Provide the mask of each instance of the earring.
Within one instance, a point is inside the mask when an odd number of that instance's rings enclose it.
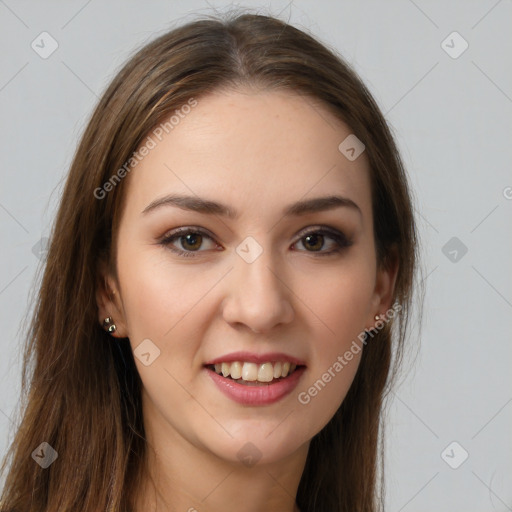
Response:
[[[378,314],[377,315],[376,314],[374,318],[377,322],[380,318],[380,315]]]
[[[112,317],[108,316],[110,317],[105,318],[103,322],[103,326],[106,330],[107,329],[110,334],[114,333],[116,330],[116,326],[113,322],[113,321]]]

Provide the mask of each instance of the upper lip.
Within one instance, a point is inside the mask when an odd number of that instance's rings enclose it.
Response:
[[[261,364],[268,362],[289,362],[294,363],[298,366],[305,366],[305,362],[302,360],[288,354],[275,352],[269,353],[258,354],[243,351],[233,352],[205,362],[205,366],[219,363],[240,361],[238,362],[251,362]]]

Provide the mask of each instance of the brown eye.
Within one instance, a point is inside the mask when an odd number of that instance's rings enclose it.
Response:
[[[301,243],[305,248],[306,252],[315,253],[316,256],[327,256],[339,253],[344,249],[352,245],[352,241],[349,241],[343,233],[336,230],[336,231],[330,229],[322,228],[307,232],[301,237],[297,243]],[[326,240],[331,240],[331,250],[321,250],[324,248]]]
[[[161,239],[160,244],[168,248],[179,255],[193,257],[197,253],[203,252],[201,249],[205,241],[209,241],[214,245],[215,245],[211,236],[199,229],[184,228],[186,229],[180,229],[173,232]]]
[[[321,249],[323,245],[324,241],[323,235],[319,234],[311,234],[306,236],[302,239],[305,241],[304,246],[307,247],[311,248],[313,251],[317,251]]]
[[[179,239],[182,239],[181,244],[184,249],[189,250],[195,251],[195,250],[199,249],[202,243],[202,235],[198,233],[191,233],[189,234],[180,236]]]
[[[342,232],[328,228],[315,229],[317,230],[306,232],[292,247],[300,243],[306,249],[299,252],[305,252],[312,253],[316,256],[326,256],[338,254],[344,249],[352,245],[352,241],[348,240]],[[205,252],[200,248],[203,248],[204,242],[208,241],[215,246],[214,238],[199,228],[180,228],[161,239],[159,243],[181,256],[190,257],[194,257],[198,253]],[[326,241],[330,241],[331,246],[330,250],[324,250],[326,245]]]

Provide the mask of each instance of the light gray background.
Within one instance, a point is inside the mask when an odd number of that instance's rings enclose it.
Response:
[[[388,418],[386,481],[388,511],[512,511],[512,407],[510,322],[512,310],[511,239],[512,187],[512,0],[450,1],[402,0],[384,1],[299,1],[289,2],[240,2],[234,6],[260,8],[311,31],[325,43],[339,50],[369,86],[395,133],[415,191],[427,289],[420,355],[393,397]],[[219,1],[81,1],[55,2],[0,0],[0,43],[2,58],[0,73],[1,140],[0,193],[0,304],[1,348],[0,439],[2,455],[11,437],[20,381],[19,324],[27,319],[30,294],[41,261],[34,253],[40,239],[48,235],[62,185],[84,123],[113,74],[135,48],[180,21],[190,21],[194,12],[211,13],[234,5]],[[30,46],[43,30],[51,34],[60,46],[48,59],[42,59]],[[457,58],[450,57],[441,45],[456,30],[470,46]],[[469,458],[455,470],[445,462],[460,463],[461,449],[468,451]],[[446,42],[457,53],[463,46],[452,35]],[[448,246],[443,254],[443,247],[454,236],[460,248]],[[462,448],[444,450],[455,440]],[[461,258],[460,242],[468,248]]]

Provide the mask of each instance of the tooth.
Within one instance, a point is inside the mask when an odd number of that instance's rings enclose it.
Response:
[[[237,361],[232,363],[230,373],[232,378],[236,380],[241,378],[242,374],[242,363]]]
[[[271,382],[273,379],[274,370],[273,369],[272,363],[268,362],[260,365],[258,371],[257,380],[261,382]]]
[[[246,362],[243,363],[242,372],[242,379],[246,381],[255,381],[257,380],[258,372],[258,365],[254,363]]]
[[[279,361],[274,363],[268,362],[259,365],[255,363],[235,361],[236,362],[230,362],[216,363],[214,366],[216,373],[221,374],[225,377],[231,376],[232,380],[242,380],[246,382],[271,382],[273,379],[284,378],[291,374],[297,367],[296,363],[284,362]]]
[[[228,363],[223,362],[221,368],[223,376],[226,377],[230,375],[230,366],[232,366]]]

